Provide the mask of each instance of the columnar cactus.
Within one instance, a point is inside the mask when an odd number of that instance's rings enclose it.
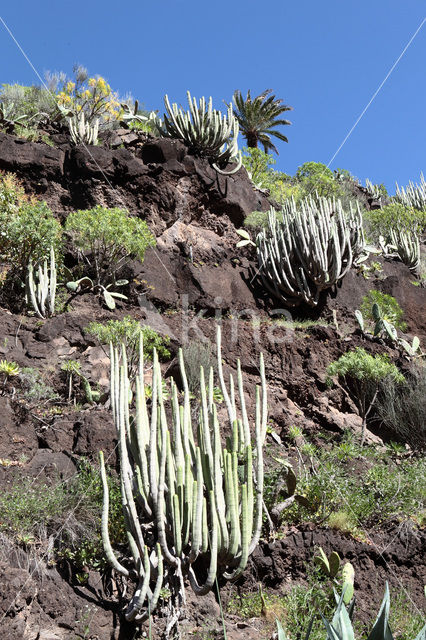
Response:
[[[263,358],[260,356],[261,388],[256,388],[255,442],[253,446],[244,397],[241,367],[238,361],[237,392],[231,375],[227,391],[221,361],[221,335],[218,327],[217,342],[218,376],[227,409],[230,436],[223,447],[218,415],[213,396],[214,385],[213,370],[209,372],[207,386],[203,369],[200,369],[200,398],[198,423],[194,433],[190,395],[181,350],[178,355],[183,386],[183,401],[172,380],[170,416],[165,406],[160,366],[154,349],[151,407],[149,411],[144,389],[143,345],[141,340],[139,373],[136,379],[134,415],[130,409],[131,393],[124,348],[120,357],[118,351],[111,348],[111,405],[118,434],[123,508],[132,563],[139,585],[126,611],[126,619],[141,621],[155,608],[163,579],[173,573],[182,581],[182,575],[188,575],[191,586],[197,595],[206,594],[212,587],[218,574],[230,580],[236,579],[244,571],[249,556],[258,543],[262,524],[263,486],[263,458],[262,449],[266,434],[267,409],[266,386]],[[108,491],[102,452],[100,458],[104,492],[102,532],[106,555],[112,567],[125,576],[129,576],[128,562],[121,564],[114,555],[108,536]],[[201,583],[193,564],[201,554],[208,557],[208,569]],[[239,396],[239,413],[235,395]],[[154,589],[150,588],[151,581],[155,582]]]
[[[52,247],[50,251],[50,266],[48,267],[47,259],[44,261],[43,268],[40,264],[38,267],[38,283],[34,278],[34,268],[30,259],[27,271],[26,286],[26,290],[27,302],[30,303],[38,317],[45,318],[54,314],[57,282],[57,274],[54,249]]]
[[[182,140],[187,143],[194,152],[201,156],[211,159],[214,168],[220,173],[227,175],[233,174],[241,168],[242,162],[241,153],[238,149],[238,138],[239,128],[238,119],[233,115],[232,105],[229,105],[227,115],[223,115],[220,111],[212,108],[212,98],[210,97],[206,111],[206,101],[203,96],[198,103],[188,90],[187,94],[190,110],[185,112],[175,103],[171,106],[167,94],[164,99],[167,114],[164,114],[164,124],[160,119],[157,126],[159,131],[163,136]],[[224,172],[221,168],[230,162],[236,162],[236,166],[230,172]]]
[[[396,185],[397,190],[394,199],[408,207],[423,211],[426,209],[426,181],[422,173],[420,179],[420,184],[415,184],[411,180],[406,188]]]
[[[364,246],[361,214],[359,208],[346,215],[339,200],[332,200],[322,197],[308,197],[296,206],[294,199],[287,200],[282,209],[282,222],[278,219],[274,209],[270,210],[267,228],[259,233],[256,240],[259,272],[265,286],[275,297],[283,301],[286,306],[294,307],[303,302],[313,307],[318,304],[320,293],[336,284],[348,271],[356,258],[362,253]]]
[[[391,229],[391,243],[395,246],[399,258],[410,270],[414,275],[418,275],[420,268],[420,243],[418,235],[413,231],[406,231],[402,229]]]
[[[82,110],[79,114],[72,118],[68,118],[69,129],[72,141],[76,145],[80,144],[95,145],[98,140],[99,121],[96,119],[94,123],[86,122],[84,113]]]

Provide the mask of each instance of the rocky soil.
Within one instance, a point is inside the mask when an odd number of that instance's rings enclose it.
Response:
[[[413,285],[413,277],[402,263],[381,260],[382,273],[367,280],[353,269],[336,291],[323,301],[318,311],[298,309],[294,316],[320,318],[323,324],[297,331],[277,323],[277,305],[264,297],[255,276],[255,261],[248,250],[236,250],[237,230],[250,212],[270,207],[265,194],[254,190],[244,169],[230,177],[219,176],[207,163],[188,154],[183,144],[164,140],[137,140],[125,132],[108,147],[70,147],[67,139],[58,135],[55,148],[0,133],[0,169],[15,172],[24,182],[27,192],[45,200],[62,221],[70,211],[99,205],[124,207],[147,221],[157,240],[157,248],[148,250],[144,263],[133,262],[129,269],[129,301],[113,313],[100,306],[97,300],[88,294],[78,297],[68,311],[44,321],[0,308],[0,357],[42,371],[53,388],[65,397],[59,365],[68,358],[80,360],[84,374],[108,392],[109,359],[86,330],[88,323],[131,315],[171,338],[173,355],[187,341],[205,337],[214,342],[216,321],[222,320],[224,358],[229,370],[235,368],[236,358],[241,358],[250,412],[253,406],[259,352],[264,352],[269,396],[269,416],[281,445],[271,439],[270,444],[286,447],[289,425],[300,425],[309,436],[325,431],[338,437],[348,428],[359,434],[361,421],[337,389],[328,389],[325,383],[325,367],[348,348],[362,345],[371,352],[389,352],[403,370],[407,361],[387,347],[365,340],[355,328],[353,313],[364,295],[373,287],[395,296],[404,310],[408,335],[418,335],[423,345],[426,338],[426,290]],[[131,639],[133,631],[121,623],[116,584],[110,578],[91,571],[87,585],[79,585],[71,568],[50,563],[48,557],[0,538],[0,631],[5,640]],[[395,524],[378,533],[370,545],[324,527],[305,526],[288,530],[281,540],[264,541],[254,553],[243,580],[232,589],[256,590],[258,582],[279,592],[295,581],[303,582],[306,563],[311,559],[313,546],[320,545],[327,551],[335,549],[355,566],[360,608],[379,604],[385,582],[405,587],[419,607],[426,578],[422,555],[425,540],[424,531]],[[95,459],[99,450],[114,452],[117,436],[106,404],[74,410],[64,402],[62,412],[52,416],[44,407],[22,401],[18,384],[0,394],[0,488],[6,489],[17,474],[39,479],[70,478],[81,455]],[[216,599],[211,595],[200,601],[189,595],[188,617],[183,626],[188,633],[203,629],[206,622],[220,629],[220,613]],[[242,628],[234,617],[228,616],[229,638],[259,638],[257,624]],[[367,438],[378,446],[391,435],[377,427]],[[175,360],[164,365],[165,375],[176,375]],[[74,256],[66,256],[71,266]],[[117,463],[114,453],[109,463]]]

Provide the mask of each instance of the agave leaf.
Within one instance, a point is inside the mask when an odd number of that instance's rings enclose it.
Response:
[[[322,619],[323,623],[327,632],[327,640],[344,640],[343,636],[339,635],[336,631],[330,624],[322,615]]]
[[[415,640],[425,640],[426,638],[426,624],[420,631],[418,635],[416,636]]]
[[[398,338],[396,329],[395,328],[392,324],[385,319],[383,319],[383,326],[389,338],[393,341],[397,341]]]
[[[246,230],[242,229],[238,229],[237,231],[236,229],[237,234],[239,235],[246,240],[251,241],[250,235]]]
[[[381,314],[379,305],[376,303],[375,302],[372,306],[372,314],[375,321],[378,322],[381,318]]]
[[[393,636],[390,629],[388,621],[389,617],[390,600],[389,587],[387,581],[386,583],[385,592],[379,612],[375,622],[367,639],[368,640],[393,640]]]
[[[253,244],[251,240],[240,240],[236,245],[237,248],[240,248],[246,246],[250,244]]]
[[[382,320],[378,320],[375,325],[373,333],[374,338],[375,337],[380,334],[384,327],[383,326],[383,322]]]
[[[114,310],[116,306],[115,301],[112,295],[105,289],[103,292],[104,299],[107,306],[110,310]]]
[[[314,557],[314,562],[328,575],[330,575],[330,566],[329,561],[327,557],[322,548],[323,547],[319,547],[319,555]]]
[[[414,336],[412,344],[412,350],[414,354],[417,350],[418,350],[420,346],[420,342],[418,336]]]
[[[117,292],[108,292],[109,294],[110,295],[115,298],[118,298],[127,300],[129,298],[125,295]]]
[[[344,589],[341,595],[336,609],[332,620],[331,627],[338,637],[344,640],[355,640],[354,636],[354,632],[350,617],[346,608],[344,604],[344,600],[345,594],[346,589]]]
[[[278,619],[276,620],[277,628],[278,640],[287,640],[284,630],[279,620]]]
[[[364,319],[362,314],[360,310],[355,310],[355,316],[358,322],[360,328],[363,333],[364,331],[365,326],[364,323]]]

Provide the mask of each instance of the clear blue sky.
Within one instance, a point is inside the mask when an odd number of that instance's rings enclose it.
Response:
[[[186,105],[186,89],[196,96],[211,95],[217,108],[230,99],[235,88],[256,95],[268,87],[295,110],[287,114],[293,125],[284,128],[290,144],[278,142],[279,154],[276,167],[291,174],[305,161],[320,161],[327,164],[403,49],[426,15],[425,0],[299,0],[245,1],[162,0],[114,1],[20,0],[1,4],[0,14],[41,76],[46,70],[71,72],[74,63],[82,63],[92,75],[102,74],[121,95],[129,92],[149,109],[162,109],[165,92],[173,100]],[[406,184],[409,179],[418,180],[420,171],[426,171],[426,22],[406,53],[330,167],[346,168],[363,181],[367,177],[376,182],[384,182],[393,193],[395,183]],[[35,74],[4,28],[0,23],[0,82],[38,83]]]

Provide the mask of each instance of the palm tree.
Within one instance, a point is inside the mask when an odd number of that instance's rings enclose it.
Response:
[[[273,90],[267,89],[263,93],[252,99],[249,89],[245,100],[239,90],[235,91],[233,96],[233,100],[236,110],[234,110],[235,115],[238,120],[241,133],[246,140],[248,147],[257,148],[259,143],[263,144],[264,151],[272,150],[278,154],[276,147],[272,142],[270,136],[274,136],[281,140],[288,142],[288,138],[280,132],[273,129],[278,126],[291,124],[289,120],[277,119],[279,115],[286,111],[292,110],[292,107],[283,103],[282,99],[276,99],[274,95],[269,95]]]

